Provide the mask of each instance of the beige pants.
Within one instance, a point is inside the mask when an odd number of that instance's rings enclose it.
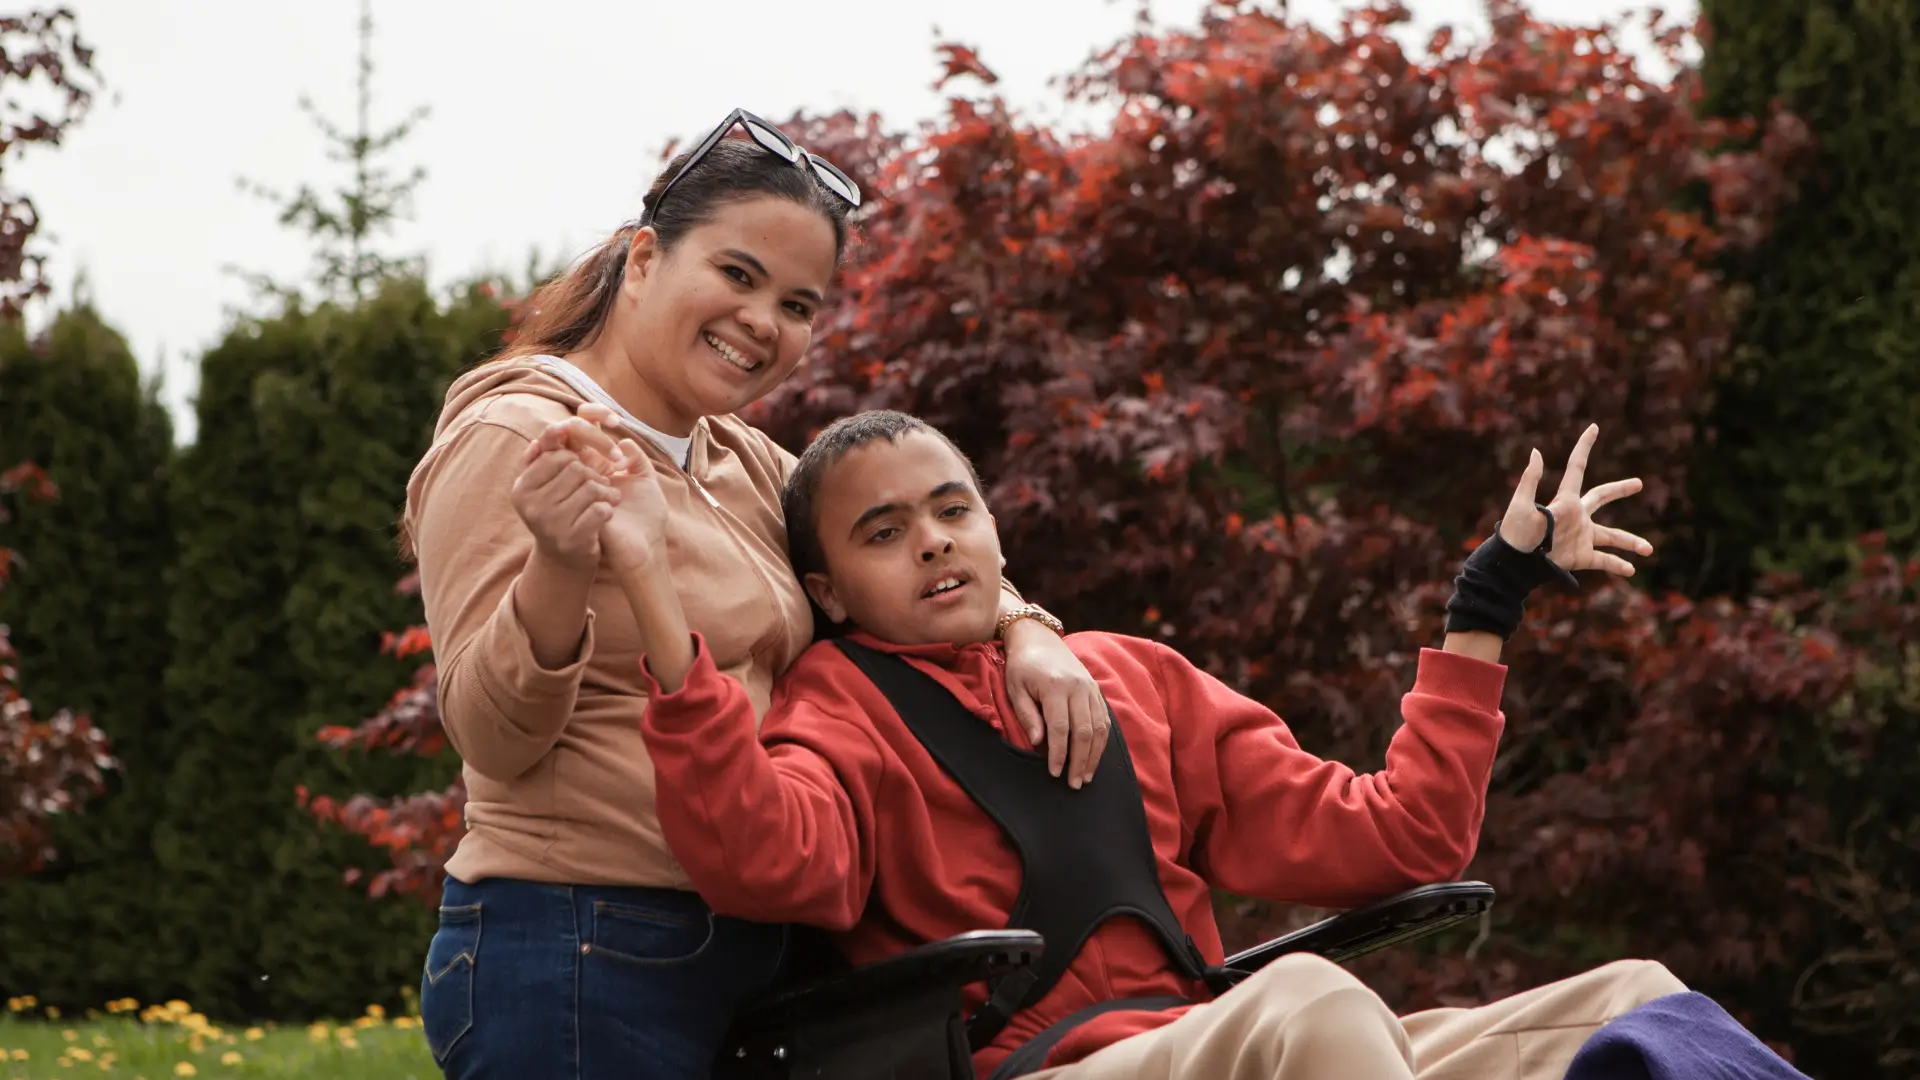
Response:
[[[1396,1017],[1379,997],[1345,969],[1316,956],[1295,954],[1280,958],[1213,1003],[1196,1007],[1165,1027],[1121,1041],[1075,1064],[1031,1074],[1031,1080],[1494,1080],[1560,1080],[1579,1048],[1599,1026],[1644,1002],[1686,989],[1667,969],[1652,961],[1621,961],[1481,1007],[1438,1009]]]

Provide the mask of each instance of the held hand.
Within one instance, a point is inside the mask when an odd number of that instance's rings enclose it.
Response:
[[[1035,748],[1045,745],[1050,772],[1059,777],[1064,766],[1070,787],[1077,789],[1092,779],[1109,737],[1111,719],[1096,681],[1059,635],[1032,619],[1018,619],[1007,628],[1007,690],[1015,713]]]
[[[571,449],[569,425],[582,423],[575,418],[552,424],[530,443],[511,491],[510,502],[533,535],[537,550],[561,565],[591,573],[599,563],[601,528],[610,517],[620,494],[604,475]]]
[[[628,438],[621,440],[616,450],[625,465],[608,479],[619,494],[618,504],[601,529],[600,542],[610,563],[621,569],[642,569],[666,552],[666,531],[669,512],[660,488],[654,465],[636,442]]]
[[[1571,453],[1560,484],[1551,501],[1545,503],[1554,520],[1554,538],[1549,560],[1567,571],[1602,570],[1620,577],[1632,577],[1636,569],[1626,559],[1600,548],[1613,548],[1647,556],[1654,552],[1651,543],[1633,533],[1597,524],[1591,516],[1605,505],[1641,491],[1642,482],[1637,478],[1612,481],[1582,492],[1588,460],[1599,430],[1597,424],[1587,426]],[[1543,471],[1542,456],[1534,449],[1499,528],[1502,539],[1524,553],[1538,547],[1546,536],[1547,521],[1537,508],[1537,490]]]

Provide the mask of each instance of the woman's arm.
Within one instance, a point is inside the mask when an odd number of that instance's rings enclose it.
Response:
[[[545,756],[572,715],[585,663],[593,648],[593,620],[586,601],[594,573],[562,566],[537,553],[532,534],[511,505],[512,488],[531,439],[514,427],[484,419],[455,434],[412,483],[410,516],[429,628],[435,645],[440,707],[450,741],[466,763],[485,776],[503,781],[520,775]]]

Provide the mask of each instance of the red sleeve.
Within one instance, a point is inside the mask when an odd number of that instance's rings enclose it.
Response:
[[[856,704],[833,684],[828,664],[799,662],[788,672],[757,737],[751,703],[739,682],[718,672],[700,635],[694,634],[695,661],[681,690],[665,694],[641,662],[650,697],[641,728],[656,772],[656,809],[667,844],[701,895],[717,913],[767,922],[802,922],[834,930],[850,930],[862,913],[874,876],[874,806],[886,760]]]
[[[1192,864],[1211,884],[1242,895],[1328,907],[1360,906],[1404,889],[1457,878],[1473,858],[1484,813],[1485,795],[1503,721],[1499,707],[1505,667],[1433,649],[1422,650],[1414,686],[1401,703],[1405,722],[1391,739],[1383,771],[1365,775],[1305,752],[1280,717],[1203,672],[1172,650],[1157,645],[1160,679],[1174,738],[1174,760],[1182,814],[1194,836]]]

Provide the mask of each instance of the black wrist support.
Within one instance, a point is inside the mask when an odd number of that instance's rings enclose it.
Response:
[[[1523,552],[1508,544],[1497,531],[1469,556],[1455,581],[1455,592],[1447,605],[1446,632],[1485,631],[1509,640],[1524,618],[1524,601],[1535,587],[1552,580],[1577,591],[1578,579],[1548,558],[1554,539],[1554,516],[1543,506],[1538,507],[1549,522],[1543,542],[1531,552]]]

